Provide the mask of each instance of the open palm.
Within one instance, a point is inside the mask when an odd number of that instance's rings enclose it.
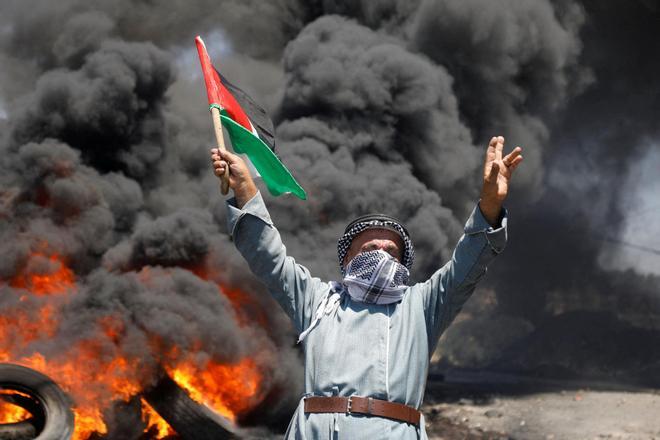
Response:
[[[501,209],[502,204],[507,195],[511,178],[514,171],[523,159],[521,147],[517,147],[510,153],[503,157],[504,139],[502,136],[496,136],[491,139],[488,146],[484,165],[483,184],[480,204],[482,211],[489,221],[493,218],[497,218]]]

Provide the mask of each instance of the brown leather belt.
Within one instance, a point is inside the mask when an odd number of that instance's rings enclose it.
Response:
[[[377,416],[405,422],[415,425],[419,425],[421,415],[420,411],[403,404],[367,397],[352,396],[350,397],[334,397],[310,396],[304,398],[304,413],[335,413],[360,414]]]

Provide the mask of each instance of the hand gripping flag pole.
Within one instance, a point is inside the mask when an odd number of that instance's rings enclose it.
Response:
[[[288,170],[274,153],[275,145],[274,127],[266,111],[242,90],[228,81],[212,64],[203,42],[200,37],[196,37],[196,42],[206,86],[208,101],[212,116],[218,147],[224,150],[225,146],[223,134],[223,128],[227,131],[233,148],[236,153],[245,154],[260,176],[271,194],[275,196],[290,193],[304,200],[306,196],[305,192]],[[228,169],[222,177],[222,191],[225,195],[228,190]]]

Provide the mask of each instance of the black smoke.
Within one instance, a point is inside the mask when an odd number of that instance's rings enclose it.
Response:
[[[37,351],[56,357],[83,339],[101,339],[108,356],[121,351],[139,360],[147,384],[162,358],[149,342],[155,338],[227,363],[246,355],[257,358],[285,409],[299,398],[301,370],[292,329],[237,254],[227,236],[224,204],[207,158],[212,134],[192,42],[196,33],[204,36],[223,74],[264,104],[275,120],[279,154],[310,195],[307,203],[286,197],[266,199],[290,253],[322,278],[337,279],[336,239],[351,218],[370,211],[385,211],[406,221],[419,253],[413,276],[421,281],[446,262],[479,195],[484,148],[491,135],[504,134],[508,147],[523,145],[525,160],[516,175],[509,201],[511,242],[436,355],[445,363],[486,365],[539,329],[552,333],[554,317],[573,311],[598,312],[593,325],[601,325],[603,313],[630,326],[657,329],[658,277],[606,269],[599,262],[608,237],[616,237],[626,220],[624,182],[658,136],[658,5],[651,1],[609,3],[565,0],[528,2],[510,0],[382,1],[175,1],[163,6],[129,0],[108,3],[68,0],[55,3],[12,1],[0,6],[0,103],[7,117],[0,120],[0,253],[0,278],[5,281],[34,263],[30,256],[46,244],[65,258],[75,272],[79,291],[60,307],[66,319],[59,332],[22,347],[21,356]],[[46,300],[42,297],[14,300],[25,292],[4,284],[0,310],[33,312]],[[219,284],[229,290],[240,288],[249,298],[244,306],[253,321],[245,327]],[[111,341],[95,323],[109,314],[119,320],[125,330],[120,338]],[[532,368],[542,360],[525,358],[521,368]]]

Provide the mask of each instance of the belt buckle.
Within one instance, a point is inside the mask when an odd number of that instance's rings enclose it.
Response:
[[[353,400],[351,399],[355,396],[349,396],[347,400],[347,404],[346,413],[348,414],[352,414],[353,412],[352,410],[352,406]],[[372,410],[373,406],[373,399],[374,398],[370,397],[366,399],[368,399],[368,403],[367,410],[366,414],[371,415],[373,414]]]

